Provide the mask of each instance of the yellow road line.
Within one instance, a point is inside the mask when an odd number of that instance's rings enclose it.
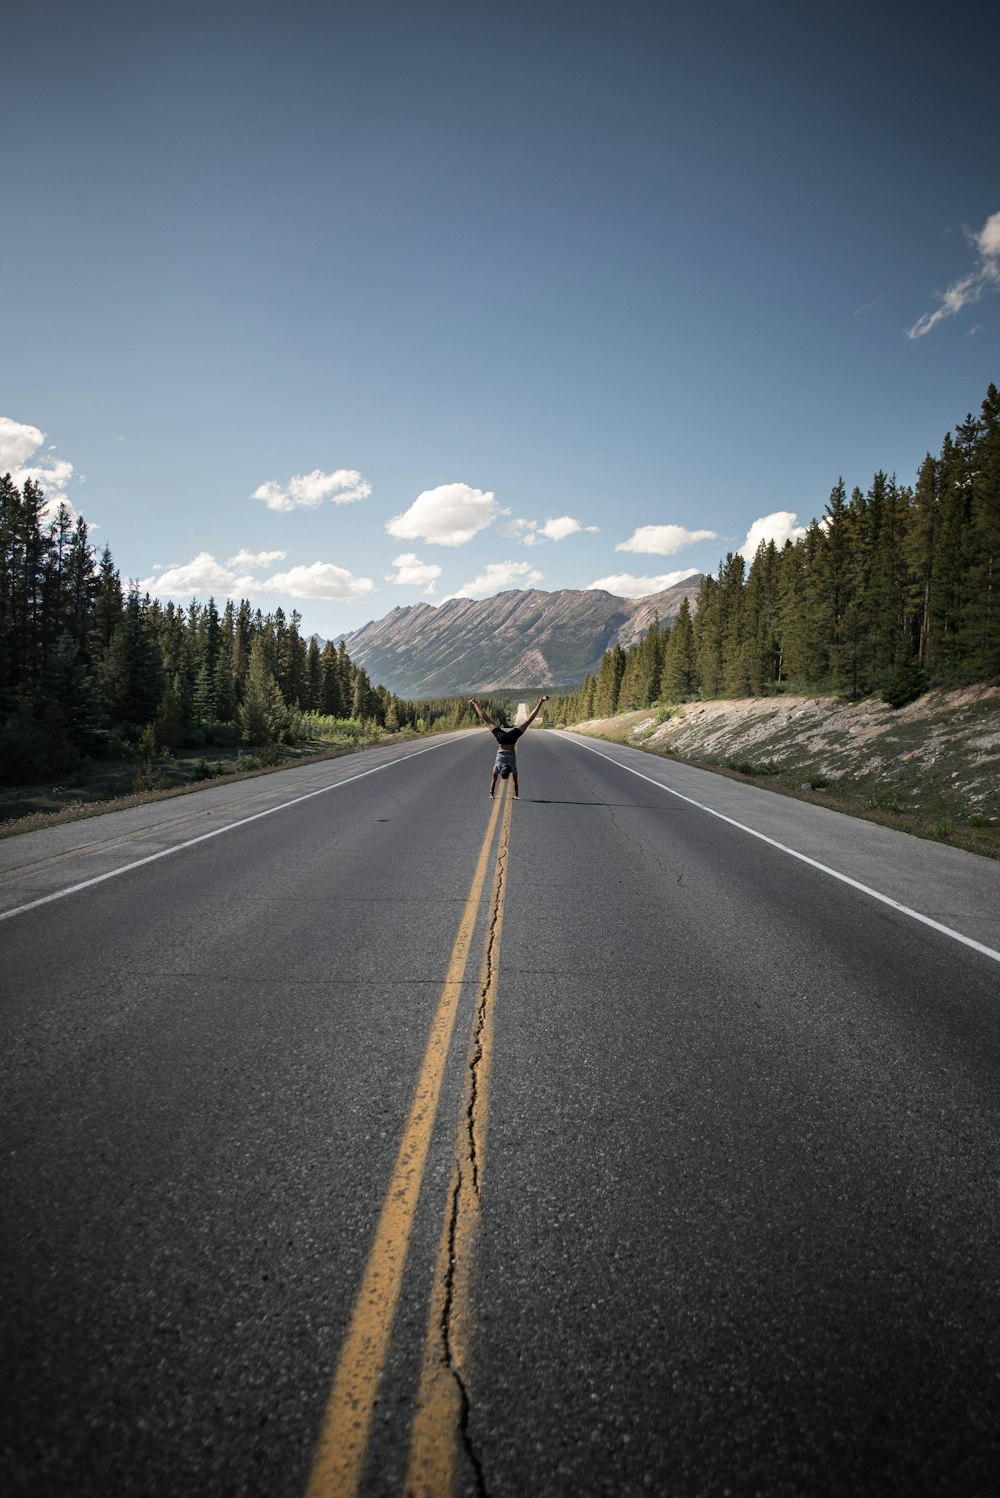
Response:
[[[467,1404],[466,1376],[472,1329],[471,1287],[476,1261],[481,1215],[481,1191],[488,1115],[489,1091],[506,879],[512,798],[507,799],[497,862],[488,932],[480,985],[480,1002],[471,1045],[464,1107],[456,1135],[455,1157],[437,1260],[404,1488],[405,1498],[447,1498],[454,1490],[456,1452]]]
[[[415,1214],[440,1095],[441,1086],[501,803],[498,797],[491,813],[451,956],[395,1165],[337,1368],[307,1490],[307,1498],[348,1498],[359,1490],[378,1386],[388,1349]]]

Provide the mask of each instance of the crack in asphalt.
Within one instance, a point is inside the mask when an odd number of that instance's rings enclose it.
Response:
[[[637,849],[641,858],[652,860],[663,875],[668,872],[665,865],[658,855],[652,852],[619,821],[615,814],[615,807],[610,803],[605,803],[608,812],[613,826],[630,844]]]
[[[472,1407],[470,1394],[454,1343],[453,1328],[459,1255],[459,1225],[464,1210],[478,1216],[481,1203],[480,1097],[480,1073],[484,1057],[484,1034],[496,978],[495,946],[506,877],[507,841],[502,837],[498,853],[497,870],[486,940],[478,1003],[468,1065],[467,1104],[465,1114],[465,1155],[456,1160],[455,1178],[449,1205],[448,1238],[448,1266],[442,1311],[441,1334],[444,1357],[459,1392],[459,1435],[474,1476],[478,1498],[489,1498],[481,1460],[470,1431]]]
[[[481,1461],[473,1443],[469,1427],[471,1416],[471,1398],[454,1350],[452,1335],[452,1319],[455,1300],[456,1242],[463,1184],[463,1174],[460,1166],[457,1171],[449,1209],[449,1268],[445,1283],[444,1303],[442,1309],[441,1334],[444,1359],[457,1387],[459,1396],[459,1434],[462,1445],[473,1471],[478,1498],[489,1498]]]

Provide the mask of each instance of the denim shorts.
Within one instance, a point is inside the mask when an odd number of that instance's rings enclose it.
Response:
[[[508,774],[512,772],[516,773],[516,754],[514,750],[500,747],[497,752],[494,767],[494,773],[500,774],[506,779],[505,771]]]

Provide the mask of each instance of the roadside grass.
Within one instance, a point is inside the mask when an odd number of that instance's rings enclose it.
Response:
[[[932,693],[896,712],[871,699],[857,703],[820,699],[793,698],[776,709],[772,699],[684,705],[660,726],[656,707],[579,726],[581,731],[893,828],[1000,859],[1000,692],[987,688],[980,692]]]
[[[270,774],[301,764],[316,763],[352,754],[377,742],[399,742],[417,736],[406,730],[378,740],[314,740],[264,750],[224,747],[180,751],[145,762],[135,759],[88,762],[58,782],[0,787],[0,839],[81,820],[114,811],[190,794],[219,779],[229,783]]]

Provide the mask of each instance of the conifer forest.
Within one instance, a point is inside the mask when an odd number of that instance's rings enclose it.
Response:
[[[248,602],[166,604],[123,584],[107,546],[99,555],[89,540],[87,523],[61,504],[53,519],[45,521],[45,493],[30,478],[19,488],[9,475],[0,478],[0,780],[14,784],[73,770],[85,759],[151,758],[178,749],[247,744],[274,761],[277,744],[316,739],[365,741],[385,732],[455,727],[477,721],[467,703],[451,700],[403,701],[372,681],[340,645],[301,636],[299,612],[263,614]]]
[[[727,554],[716,576],[703,577],[694,609],[685,602],[673,623],[656,623],[636,645],[611,649],[579,689],[549,702],[548,722],[569,723],[662,702],[767,694],[785,689],[859,697],[876,692],[899,704],[933,685],[1000,681],[1000,392],[991,384],[978,416],[969,416],[920,467],[912,487],[878,471],[866,491],[836,483],[823,512],[795,542],[762,544],[753,558]],[[334,734],[463,726],[477,721],[462,700],[403,701],[370,679],[340,645],[303,637],[299,612],[263,614],[248,602],[165,604],[122,583],[109,549],[92,546],[86,522],[62,505],[49,520],[42,488],[29,478],[19,487],[9,474],[0,479],[0,776],[11,783],[71,769],[83,757],[142,755],[212,744],[265,746]]]
[[[812,520],[801,538],[779,548],[763,542],[752,559],[728,553],[715,575],[702,578],[694,610],[685,601],[672,625],[656,623],[636,645],[611,648],[579,690],[549,703],[549,721],[571,723],[662,703],[704,698],[737,698],[786,690],[857,698],[879,692],[890,705],[903,705],[931,686],[1000,681],[1000,391],[991,383],[979,416],[970,416],[945,439],[938,456],[926,455],[912,488],[879,471],[868,489],[847,493],[842,479],[834,486],[821,518]]]

